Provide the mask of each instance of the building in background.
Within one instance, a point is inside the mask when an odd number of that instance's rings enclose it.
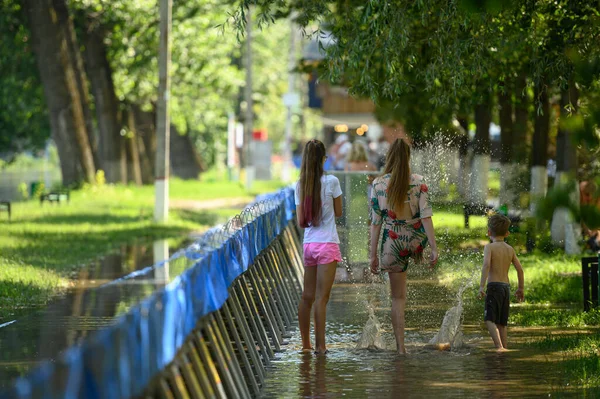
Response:
[[[334,86],[319,80],[315,70],[320,61],[325,58],[320,46],[326,47],[333,39],[329,36],[318,38],[313,38],[304,48],[301,62],[304,67],[314,67],[309,76],[308,85],[308,107],[314,109],[322,110],[324,144],[328,146],[334,143],[338,135],[344,133],[348,135],[352,141],[357,137],[363,137],[370,141],[378,141],[383,131],[374,115],[375,105],[371,100],[352,97],[345,87]]]

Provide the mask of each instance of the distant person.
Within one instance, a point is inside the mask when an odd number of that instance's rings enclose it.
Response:
[[[501,352],[507,350],[507,327],[509,314],[510,288],[508,274],[511,263],[515,267],[518,277],[518,288],[514,295],[520,301],[524,300],[524,276],[522,266],[513,248],[503,241],[509,235],[510,219],[503,215],[495,214],[488,219],[488,236],[492,239],[492,243],[487,244],[484,249],[484,257],[479,292],[480,299],[485,298],[484,320],[497,351]],[[487,292],[484,288],[487,280]]]
[[[366,149],[364,144],[356,140],[352,145],[345,167],[345,171],[371,172],[375,172],[378,170],[375,165],[370,162],[368,158]],[[368,175],[367,178],[368,183],[367,198],[371,198],[371,191],[372,183],[375,177],[374,175]]]
[[[352,145],[349,141],[348,135],[342,132],[336,139],[333,145],[330,150],[330,154],[332,158],[333,169],[338,171],[344,170],[347,156],[350,151]]]
[[[346,163],[344,171],[359,171],[370,172],[377,171],[376,166],[370,162],[368,158],[366,149],[364,144],[356,140],[352,145]]]
[[[314,316],[315,324],[315,354],[323,354],[327,352],[325,338],[326,308],[336,273],[337,263],[342,260],[339,245],[339,240],[334,218],[342,216],[342,192],[339,180],[334,176],[325,174],[323,167],[327,158],[324,144],[320,141],[315,139],[308,142],[305,146],[300,173],[300,179],[296,186],[295,199],[298,223],[304,230],[303,246],[305,271],[304,276],[304,286],[298,310],[298,316],[303,352],[309,352],[313,350],[310,338],[310,320],[313,303],[315,304]]]
[[[392,303],[392,322],[399,354],[405,354],[405,317],[407,269],[411,258],[418,263],[422,262],[424,249],[429,244],[431,248],[430,266],[432,267],[437,263],[438,255],[432,218],[432,208],[429,202],[428,186],[423,182],[423,177],[410,172],[410,146],[402,139],[395,139],[387,154],[384,174],[374,180],[371,204],[371,248],[370,252],[371,272],[378,275],[380,269],[388,273],[391,287]]]

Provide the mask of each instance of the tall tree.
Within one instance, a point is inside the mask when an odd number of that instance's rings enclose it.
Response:
[[[78,182],[80,176],[75,162],[80,162],[83,179],[89,182],[93,182],[95,177],[95,167],[79,91],[77,84],[75,65],[69,52],[65,32],[53,16],[57,13],[49,0],[23,0],[24,7],[27,13],[29,26],[32,36],[33,46],[50,114],[53,137],[57,145],[60,158],[64,184],[68,185]]]
[[[99,162],[97,154],[97,136],[95,132],[92,113],[90,107],[91,101],[86,73],[79,43],[77,39],[72,17],[67,5],[67,0],[52,0],[52,5],[56,13],[58,24],[63,31],[70,59],[73,69],[79,95],[79,100],[81,103],[81,107],[85,121],[87,133],[95,165],[98,166]]]
[[[500,163],[501,167],[500,198],[500,204],[509,204],[512,200],[509,189],[510,181],[510,169],[513,159],[513,144],[515,140],[514,135],[513,106],[513,99],[512,101],[513,89],[512,80],[504,81],[499,90],[498,96],[499,116],[499,120],[501,132],[501,136]]]
[[[99,167],[104,170],[107,182],[112,183],[126,183],[126,171],[125,140],[121,133],[121,115],[115,91],[111,67],[108,60],[105,42],[105,29],[99,22],[94,20],[90,16],[85,16],[86,25],[84,26],[83,33],[85,64],[91,84],[95,105],[96,115],[99,131]]]
[[[546,195],[548,178],[547,171],[550,122],[550,107],[548,89],[542,82],[535,84],[534,97],[537,104],[534,121],[534,131],[532,143],[531,162],[531,196],[530,207],[532,211],[535,211],[535,205],[538,200]]]
[[[18,0],[5,0],[0,2],[0,60],[0,128],[0,156],[6,161],[11,161],[18,152],[28,150],[37,150],[43,148],[51,135],[50,123],[44,97],[44,93],[36,63],[31,46],[31,35],[25,23],[25,17]]]

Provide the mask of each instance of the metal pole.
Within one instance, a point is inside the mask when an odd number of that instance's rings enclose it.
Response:
[[[160,32],[159,55],[159,82],[157,108],[157,147],[155,171],[155,204],[154,219],[158,222],[166,222],[168,219],[169,199],[168,195],[169,191],[169,141],[170,133],[169,102],[170,79],[169,74],[171,59],[171,45],[170,41],[171,27],[172,0],[160,0]]]
[[[287,108],[287,113],[285,131],[285,136],[283,152],[283,160],[282,179],[285,183],[291,181],[292,158],[291,148],[292,128],[292,108],[296,105],[297,95],[295,92],[295,74],[293,71],[296,65],[296,27],[292,18],[290,18],[290,25],[291,29],[290,34],[290,48],[288,66],[288,92],[284,101]]]
[[[246,105],[244,125],[245,125],[244,143],[245,147],[245,155],[246,183],[247,189],[251,189],[254,178],[254,157],[252,145],[253,119],[253,103],[252,94],[253,90],[252,83],[252,11],[251,5],[246,12],[246,55],[245,59],[246,77],[246,82],[244,94]]]

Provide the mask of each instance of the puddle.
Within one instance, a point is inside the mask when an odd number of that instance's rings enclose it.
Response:
[[[351,283],[345,272],[341,271],[333,289],[328,309],[327,338],[330,353],[326,356],[307,355],[299,353],[301,347],[299,332],[295,330],[285,351],[278,354],[269,371],[262,393],[262,398],[279,398],[283,397],[314,398],[360,397],[371,398],[422,398],[441,397],[446,398],[573,397],[597,397],[600,392],[597,388],[587,390],[568,386],[563,382],[564,370],[550,359],[553,355],[527,346],[525,342],[543,332],[517,328],[509,331],[509,340],[515,350],[502,354],[495,353],[491,340],[486,334],[483,323],[466,315],[462,327],[462,346],[448,351],[434,350],[429,344],[439,332],[443,320],[448,318],[447,311],[457,307],[457,294],[438,284],[435,276],[413,273],[409,275],[406,320],[406,338],[407,356],[396,356],[390,316],[389,283],[378,279]],[[550,329],[544,329],[543,334],[549,333]],[[375,338],[364,340],[367,335]]]
[[[27,373],[42,360],[56,358],[61,351],[79,342],[93,332],[114,322],[115,318],[127,312],[129,308],[163,287],[171,278],[180,274],[189,264],[184,257],[154,269],[148,267],[158,262],[165,261],[177,250],[186,244],[180,240],[174,241],[161,240],[153,243],[122,246],[118,251],[110,254],[78,271],[66,295],[54,301],[46,308],[35,312],[15,321],[8,321],[0,330],[0,390],[9,387],[12,380]],[[135,278],[123,279],[117,283],[109,283],[136,271],[141,271]]]

